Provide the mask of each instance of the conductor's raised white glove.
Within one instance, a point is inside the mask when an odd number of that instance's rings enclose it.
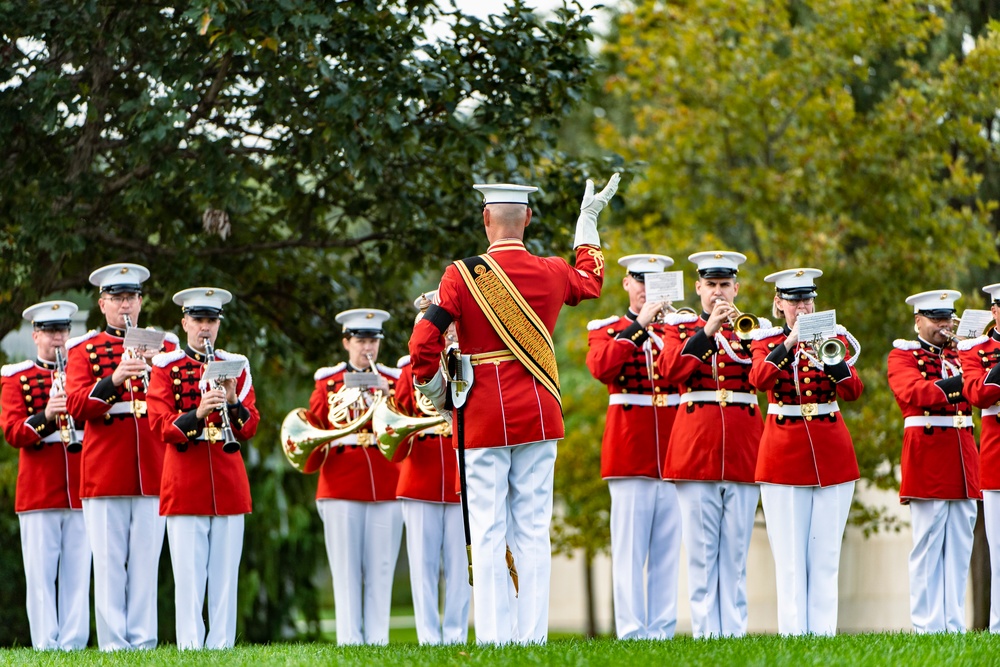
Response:
[[[620,179],[619,173],[614,173],[603,190],[595,196],[594,192],[595,188],[593,180],[587,179],[585,193],[581,205],[581,212],[578,218],[577,223],[574,244],[574,248],[584,245],[601,246],[597,229],[597,219],[598,215],[616,193]]]

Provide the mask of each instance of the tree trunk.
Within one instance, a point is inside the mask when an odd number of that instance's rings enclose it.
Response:
[[[989,627],[991,570],[989,550],[986,538],[982,501],[979,501],[977,518],[974,533],[974,542],[971,561],[972,595],[973,613],[973,630],[984,630]]]

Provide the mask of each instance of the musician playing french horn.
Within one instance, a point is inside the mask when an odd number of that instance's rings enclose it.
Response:
[[[66,395],[59,388],[61,370],[57,361],[66,342],[77,306],[67,301],[47,301],[23,310],[23,318],[32,323],[32,337],[37,349],[36,358],[0,368],[0,421],[6,442],[19,450],[18,469],[14,511],[18,514],[27,593],[26,603],[32,646],[36,649],[74,650],[86,647],[90,630],[89,599],[91,554],[85,530],[79,495],[80,453],[70,445],[83,434],[72,432],[73,421],[66,413]]]
[[[784,319],[783,326],[763,327],[753,334],[751,384],[768,395],[767,416],[757,459],[755,481],[760,484],[763,508],[777,576],[778,632],[787,635],[831,635],[836,633],[838,609],[838,577],[841,545],[859,470],[850,434],[845,425],[838,400],[858,400],[864,388],[854,364],[861,348],[847,330],[837,324],[837,343],[827,346],[799,339],[799,316],[814,312],[816,292],[815,279],[823,274],[819,269],[803,268],[780,271],[763,279],[776,285],[772,313]],[[843,354],[818,353],[825,348],[843,350]]]
[[[912,295],[905,300],[913,309],[916,340],[895,340],[888,357],[888,382],[904,419],[901,471],[900,500],[910,508],[913,546],[909,558],[911,624],[917,633],[966,631],[965,597],[977,514],[977,499],[981,499],[979,461],[971,406],[963,393],[963,374],[958,352],[950,343],[955,337],[951,329],[959,291],[940,289]]]
[[[701,302],[702,315],[678,313],[665,316],[664,350],[657,359],[657,370],[668,384],[679,386],[680,403],[668,445],[664,477],[675,482],[682,519],[683,540],[687,551],[693,637],[744,636],[747,627],[746,562],[758,499],[758,487],[753,483],[758,444],[763,425],[755,392],[749,381],[750,366],[749,341],[744,339],[751,327],[739,322],[739,332],[733,326],[738,316],[734,303],[739,291],[738,269],[747,256],[731,251],[705,251],[688,256],[697,267],[699,276],[694,286]]]
[[[177,292],[172,300],[182,308],[181,324],[187,343],[182,349],[154,356],[147,400],[152,429],[167,444],[164,460],[159,514],[165,516],[175,587],[177,645],[179,649],[231,648],[235,643],[239,568],[243,545],[245,515],[252,511],[250,488],[245,463],[239,451],[227,451],[224,423],[228,420],[230,431],[240,441],[254,437],[260,419],[248,361],[245,356],[214,349],[223,318],[223,307],[233,299],[229,291],[213,287],[198,287]],[[208,635],[202,617],[208,588]],[[214,365],[219,374],[217,383],[206,376]]]
[[[324,526],[325,541],[333,582],[337,644],[387,644],[388,638],[392,582],[402,534],[402,515],[396,499],[398,467],[384,456],[379,448],[369,418],[351,432],[314,451],[307,462],[305,472],[319,470],[317,507]],[[315,374],[315,386],[310,399],[308,416],[314,427],[330,430],[366,414],[374,401],[392,396],[399,370],[375,363],[383,336],[382,325],[391,316],[384,310],[358,308],[342,312],[334,319],[342,326],[343,346],[349,359],[331,367],[320,368]],[[338,399],[342,390],[355,386],[362,390],[358,400],[346,405]]]
[[[159,496],[165,443],[150,428],[142,379],[149,369],[147,363],[157,352],[176,350],[178,339],[172,334],[159,334],[157,349],[125,350],[126,317],[138,325],[143,305],[142,285],[149,277],[149,271],[141,265],[122,263],[101,267],[90,274],[89,281],[100,289],[98,304],[107,326],[101,331],[91,331],[67,342],[67,409],[84,431],[80,490],[87,533],[93,551],[95,618],[100,650],[155,648],[158,640],[157,621],[158,568],[165,524],[159,512]],[[157,332],[145,331],[154,338]]]

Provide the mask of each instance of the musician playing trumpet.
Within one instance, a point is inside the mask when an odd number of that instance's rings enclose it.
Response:
[[[58,350],[65,345],[77,306],[67,301],[47,301],[23,310],[23,318],[32,323],[32,337],[37,349],[36,359],[3,366],[0,370],[0,421],[6,442],[19,450],[18,469],[14,511],[18,514],[27,594],[26,602],[32,645],[35,649],[75,650],[86,647],[90,630],[89,599],[91,554],[85,530],[79,495],[80,453],[70,451],[69,443],[83,435],[66,432],[73,425],[66,413],[66,395],[58,390]]]
[[[186,336],[185,348],[154,356],[148,396],[148,408],[153,431],[166,443],[159,513],[165,517],[175,585],[176,628],[178,649],[231,648],[235,643],[239,568],[243,545],[245,515],[252,511],[250,488],[245,464],[239,452],[226,453],[222,411],[226,411],[232,433],[241,441],[253,438],[260,420],[249,365],[245,356],[214,349],[223,317],[223,306],[233,300],[230,292],[221,288],[201,287],[176,292],[172,300],[182,308],[181,326]],[[207,369],[218,362],[231,362],[237,369],[218,386],[203,379]],[[208,633],[206,637],[203,614],[207,587],[208,600]]]
[[[318,470],[317,508],[323,522],[325,542],[333,581],[337,644],[386,644],[388,640],[392,583],[402,535],[402,514],[395,495],[399,474],[397,465],[387,460],[378,447],[369,419],[352,432],[313,452],[306,465],[306,472]],[[380,395],[391,396],[400,370],[376,363],[383,334],[382,325],[390,316],[385,310],[358,308],[339,313],[335,319],[342,326],[343,346],[349,359],[332,367],[321,368],[314,374],[315,386],[310,399],[308,416],[314,426],[329,430],[334,427],[333,420],[356,418]],[[331,415],[331,406],[337,406],[337,391],[359,380],[365,388],[357,406],[338,406],[351,413],[346,415]]]
[[[799,316],[814,312],[816,292],[815,279],[823,273],[816,268],[788,269],[766,276],[764,280],[775,284],[773,313],[784,318],[784,326],[759,329],[752,337],[753,366],[749,378],[754,387],[768,393],[768,409],[756,465],[755,479],[760,485],[762,503],[777,576],[778,632],[787,635],[834,635],[837,629],[839,560],[843,536],[859,471],[852,441],[841,414],[838,399],[853,401],[859,398],[864,387],[849,353],[839,359],[816,355],[817,346],[799,340]],[[844,327],[838,327],[838,338],[847,350],[847,341],[853,342],[855,352],[860,348]]]
[[[888,382],[905,420],[901,464],[900,501],[910,507],[913,547],[909,556],[910,598],[911,621],[916,632],[965,632],[965,597],[977,511],[977,499],[983,497],[979,488],[979,460],[973,428],[972,407],[963,394],[963,380],[959,354],[950,344],[955,337],[951,330],[955,302],[962,294],[953,290],[935,290],[909,296],[905,302],[914,308],[914,326],[918,340],[895,340],[888,358]]]

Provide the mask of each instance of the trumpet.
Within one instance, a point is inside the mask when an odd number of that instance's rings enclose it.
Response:
[[[79,439],[73,417],[68,413],[56,416],[61,440],[69,453],[76,453],[82,450],[82,444]],[[61,348],[55,348],[56,368],[53,374],[51,390],[51,394],[65,393],[65,381],[66,359]]]
[[[666,324],[666,314],[684,314],[697,315],[696,311],[692,308],[685,306],[678,309],[668,302],[657,314],[653,321],[660,324]]]
[[[813,352],[824,365],[836,365],[842,362],[846,357],[847,351],[847,347],[843,342],[836,338],[829,338],[818,341],[812,341],[807,343]]]
[[[728,302],[723,299],[717,299],[716,303],[720,301],[725,302],[731,307],[733,312],[729,314],[728,319],[738,338],[742,340],[748,340],[752,337],[752,332],[760,328],[759,318],[752,314],[741,312],[734,303]]]
[[[231,420],[227,406],[225,404],[219,407],[220,418],[222,427],[223,452],[228,453],[235,453],[241,451],[241,445],[235,436],[231,426]],[[215,352],[211,341],[208,337],[204,337],[204,344],[205,353],[207,358],[206,363],[206,368],[210,365],[214,358]],[[223,382],[221,379],[215,379],[213,389],[224,389]],[[214,435],[214,426],[207,424],[210,434]]]
[[[131,359],[143,359],[143,351],[138,348],[128,347],[123,350],[123,357]],[[143,393],[148,393],[149,375],[148,367],[143,372],[141,377]],[[125,324],[126,330],[134,328],[134,324],[128,314],[123,314],[123,319]],[[131,380],[128,380],[128,388],[132,392]]]

